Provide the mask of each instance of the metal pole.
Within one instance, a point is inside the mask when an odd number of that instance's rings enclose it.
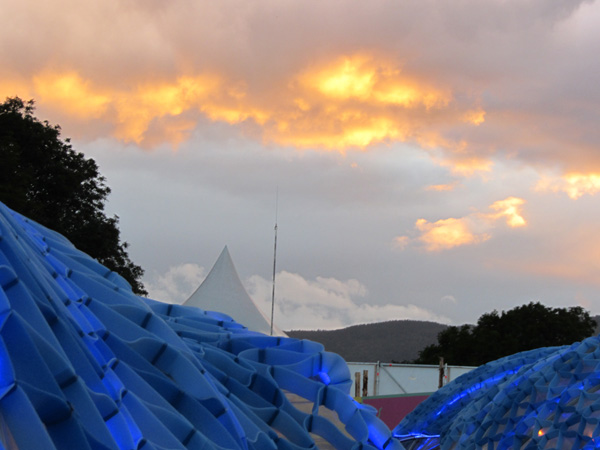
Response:
[[[274,231],[274,250],[273,267],[272,290],[272,297],[271,314],[270,335],[273,336],[274,312],[275,287],[276,269],[276,265],[277,243],[277,228],[278,230],[277,221],[278,194],[278,190],[277,189],[276,198],[276,213]]]

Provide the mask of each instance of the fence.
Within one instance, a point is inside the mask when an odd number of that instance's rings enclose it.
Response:
[[[349,362],[348,364],[355,388],[353,392],[355,397],[397,395],[435,392],[440,386],[440,379],[442,386],[476,367],[464,366],[399,364]]]

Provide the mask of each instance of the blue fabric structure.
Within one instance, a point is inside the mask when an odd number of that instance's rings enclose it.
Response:
[[[585,449],[600,448],[600,338],[592,337],[582,342],[563,347],[544,348],[516,354],[484,365],[458,378],[438,391],[422,403],[393,430],[407,449],[547,449]]]
[[[331,448],[399,450],[403,448],[372,410],[355,402],[348,394],[351,382],[348,368],[341,357],[324,351],[320,344],[288,338],[272,337],[252,332],[223,314],[145,299],[134,295],[126,281],[74,247],[64,238],[0,204],[0,449],[91,449],[95,450],[156,449],[271,449],[292,450],[316,448],[314,437],[319,435]],[[290,392],[313,403],[312,411],[302,412],[289,400]],[[321,414],[322,408],[335,412],[343,426],[339,428]]]

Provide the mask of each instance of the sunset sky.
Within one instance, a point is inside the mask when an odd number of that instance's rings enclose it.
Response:
[[[0,94],[36,100],[38,118],[62,126],[62,136],[71,138],[75,149],[96,160],[112,191],[107,212],[119,215],[122,238],[130,243],[130,257],[147,271],[144,280],[152,298],[178,303],[190,296],[227,244],[247,291],[266,311],[270,311],[274,223],[278,220],[278,248],[275,322],[283,329],[332,329],[354,324],[396,319],[424,319],[451,324],[474,323],[481,314],[538,301],[550,306],[580,306],[600,315],[600,3],[595,0],[372,0],[367,2],[278,0],[130,0],[33,2],[0,0],[5,21],[0,30]]]

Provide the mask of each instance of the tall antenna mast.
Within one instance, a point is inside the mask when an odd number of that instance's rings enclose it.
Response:
[[[274,250],[273,267],[272,290],[272,297],[271,314],[270,335],[273,335],[274,311],[275,288],[276,268],[277,241],[277,233],[278,225],[277,227],[278,205],[278,188],[277,186],[276,195],[276,212],[275,216],[274,237]]]

